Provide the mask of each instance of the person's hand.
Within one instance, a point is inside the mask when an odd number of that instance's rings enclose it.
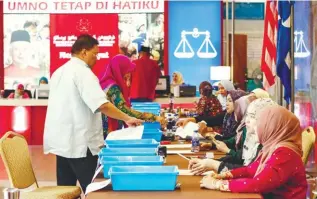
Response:
[[[214,142],[215,144],[217,149],[222,152],[227,153],[229,153],[230,150],[224,142],[220,141],[216,141]]]
[[[213,169],[213,160],[211,159],[202,159],[204,160],[198,159],[194,159],[190,160],[189,164],[188,169],[192,171],[190,172],[193,173],[195,175],[199,175],[203,173],[207,170],[209,169]]]
[[[200,146],[200,150],[205,151],[210,150],[212,146],[212,143],[201,143]]]
[[[220,180],[216,179],[209,175],[208,176],[204,176],[202,180],[200,182],[200,186],[201,188],[205,188],[213,190],[220,190],[220,186],[222,182],[222,180]]]
[[[140,125],[145,121],[134,118],[131,117],[126,121],[125,122],[129,127],[134,126],[138,126]]]
[[[196,122],[195,118],[186,118],[188,119],[180,120],[175,124],[178,126],[182,126],[182,127],[186,126],[186,124],[190,123],[188,122],[192,122],[196,123]]]
[[[158,116],[156,117],[156,121],[160,123],[162,128],[165,128],[166,126],[166,121],[164,117]]]
[[[202,135],[206,133],[207,133],[207,128],[208,128],[205,122],[199,122],[198,125],[199,127],[198,132],[202,134]]]
[[[227,172],[221,172],[220,174],[214,173],[213,172],[210,176],[216,179],[232,179],[233,177],[232,173],[229,171],[225,171]]]

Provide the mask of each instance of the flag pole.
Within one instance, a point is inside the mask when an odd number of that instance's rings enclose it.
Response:
[[[292,2],[291,7],[290,23],[291,35],[290,39],[291,45],[291,65],[290,63],[291,77],[291,112],[295,113],[294,112],[295,96],[295,72],[294,55],[294,5]]]

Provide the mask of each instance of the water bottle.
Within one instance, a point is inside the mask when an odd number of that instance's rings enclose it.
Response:
[[[192,136],[192,146],[191,151],[194,152],[199,152],[200,150],[200,144],[199,137],[197,129],[196,132],[195,130]]]

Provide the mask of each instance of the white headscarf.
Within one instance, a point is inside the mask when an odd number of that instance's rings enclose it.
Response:
[[[233,90],[235,90],[234,86],[232,82],[228,80],[222,80],[218,83],[222,85],[227,92]],[[226,110],[226,106],[227,96],[224,96],[219,94],[217,97],[222,106],[222,110]]]
[[[244,166],[246,166],[250,164],[257,154],[257,149],[260,144],[258,139],[258,135],[255,131],[255,125],[251,130],[247,130],[246,137],[246,139],[244,143],[242,155],[242,159],[244,159]],[[259,98],[261,99],[257,99],[250,104],[247,110],[246,117],[249,117],[256,120],[260,119],[259,116],[262,111],[266,108],[270,106],[274,106],[278,104],[271,99],[269,98]]]
[[[251,92],[255,94],[255,95],[258,99],[261,98],[270,98],[269,93],[266,91],[260,88],[256,88],[258,89],[255,89]]]
[[[227,91],[235,90],[233,83],[229,80],[221,80],[220,83],[225,89]]]

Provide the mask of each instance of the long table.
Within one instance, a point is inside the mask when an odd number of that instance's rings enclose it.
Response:
[[[202,178],[202,176],[178,176],[178,181],[181,185],[180,189],[176,189],[175,191],[146,191],[142,192],[136,191],[134,192],[130,191],[122,192],[116,191],[112,191],[112,187],[110,185],[104,189],[94,192],[88,194],[87,197],[89,199],[98,199],[102,198],[113,199],[149,199],[149,198],[154,199],[172,198],[175,199],[191,199],[196,197],[200,199],[232,198],[253,199],[258,199],[263,197],[259,194],[251,194],[233,193],[210,190],[200,188],[200,181]],[[188,162],[189,161],[178,155],[168,155],[166,165],[177,165],[181,169],[188,169]],[[215,153],[215,158],[217,159],[223,156],[215,151],[211,151]],[[192,155],[184,155],[187,156],[193,156]],[[99,180],[104,180],[102,179],[96,179]]]

